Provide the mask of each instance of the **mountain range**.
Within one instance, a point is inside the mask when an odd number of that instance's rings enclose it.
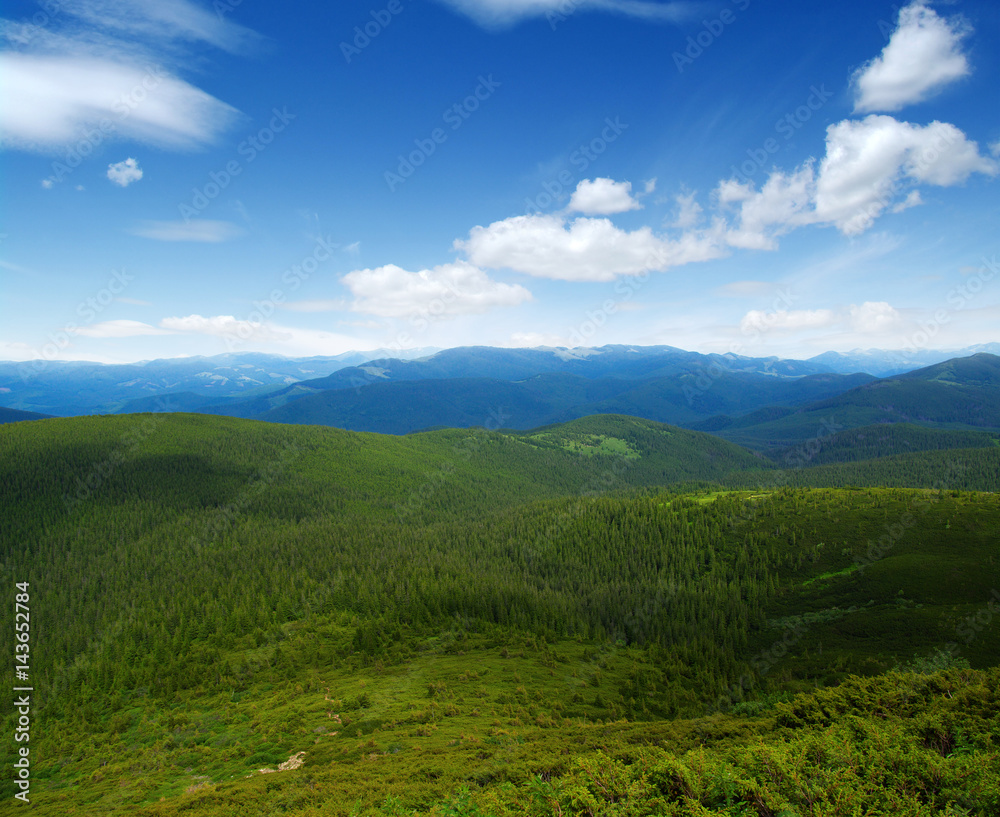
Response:
[[[606,346],[592,349],[462,347],[406,358],[351,353],[332,358],[289,359],[253,354],[155,361],[118,367],[78,363],[52,363],[22,379],[27,364],[0,364],[0,399],[7,405],[0,419],[5,422],[62,414],[196,412],[290,424],[327,425],[351,430],[401,434],[441,427],[501,427],[524,430],[598,414],[629,415],[708,432],[757,450],[779,450],[821,434],[882,424],[901,423],[929,428],[988,432],[1000,430],[1000,357],[984,350],[883,377],[864,371],[837,371],[864,357],[872,370],[883,370],[895,353],[869,351],[851,356],[829,353],[805,360],[701,354],[670,347]]]

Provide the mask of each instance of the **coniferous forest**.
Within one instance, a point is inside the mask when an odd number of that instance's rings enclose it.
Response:
[[[187,414],[148,414],[44,420],[0,426],[3,586],[29,583],[32,660],[31,809],[38,814],[564,815],[986,815],[1000,813],[1000,501],[1000,446],[973,433],[901,428],[892,447],[869,434],[870,451],[834,435],[763,456],[706,434],[619,415],[595,416],[529,431],[447,429],[398,437]],[[6,741],[2,763],[12,769],[19,745]],[[9,679],[19,664],[7,649],[0,660]],[[1,794],[8,804],[18,789],[8,773]],[[6,735],[14,734],[17,712],[4,711]]]

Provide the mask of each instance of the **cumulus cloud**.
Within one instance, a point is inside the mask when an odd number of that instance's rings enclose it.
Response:
[[[109,164],[107,172],[108,179],[114,183],[122,187],[126,187],[132,183],[143,179],[143,171],[138,165],[137,159],[132,158],[128,158],[120,162]]]
[[[373,269],[356,270],[343,276],[342,282],[356,297],[352,308],[356,311],[386,317],[401,317],[419,314],[430,314],[438,318],[485,313],[496,307],[515,306],[532,299],[531,293],[522,286],[500,283],[493,280],[484,272],[471,264],[460,261],[417,272],[410,272],[394,265],[388,265]]]
[[[887,302],[865,302],[860,305],[850,305],[850,320],[852,328],[857,332],[868,333],[876,333],[885,331],[898,325],[900,321],[900,313]]]
[[[924,126],[899,121],[890,116],[872,115],[860,121],[847,120],[828,127],[826,156],[820,166],[815,195],[815,222],[835,224],[845,234],[852,235],[865,231],[891,202],[900,187],[921,183],[939,186],[951,186],[963,183],[974,173],[996,175],[997,163],[981,155],[976,142],[968,140],[964,133],[953,125],[936,121]]]
[[[779,171],[772,173],[758,192],[749,184],[744,185],[734,181],[725,182],[720,185],[717,195],[721,205],[738,205],[738,225],[727,230],[726,240],[731,246],[749,249],[776,249],[775,237],[809,221],[808,210],[812,199],[813,173],[811,164],[807,164],[790,174]]]
[[[585,10],[609,12],[651,22],[670,23],[682,21],[696,15],[703,6],[693,2],[654,2],[648,0],[566,0],[438,0],[446,5],[467,16],[480,25],[489,28],[499,28],[509,26],[529,17],[546,17],[551,21],[558,21],[576,12]]]
[[[856,72],[853,78],[856,98],[855,112],[896,111],[910,104],[922,101],[969,73],[968,61],[961,49],[962,40],[970,30],[959,18],[943,19],[922,0],[918,0],[900,10],[898,24],[881,54]]]
[[[466,253],[470,262],[478,266],[493,268],[507,268],[538,277],[582,281],[610,281],[621,275],[638,275],[651,270],[664,270],[673,266],[720,257],[726,252],[716,236],[708,232],[688,232],[676,240],[658,237],[648,226],[629,232],[616,227],[610,220],[582,217],[569,222],[557,215],[531,215],[512,217],[489,225],[473,227],[466,240],[456,240],[455,249]]]
[[[188,62],[180,44],[197,40],[235,52],[257,35],[185,0],[71,0],[60,4],[60,15],[52,15],[48,27],[33,27],[29,33],[19,33],[14,24],[6,23],[4,32],[19,48],[0,52],[0,93],[6,102],[0,136],[6,147],[49,153],[75,149],[86,156],[107,140],[118,138],[137,140],[170,149],[193,149],[212,143],[235,120],[236,110],[177,76]]]
[[[609,215],[638,209],[642,206],[631,196],[631,182],[617,182],[609,178],[597,178],[593,180],[581,179],[572,195],[567,210],[590,215]]]
[[[243,230],[237,225],[230,222],[210,220],[192,220],[188,221],[144,221],[131,230],[132,234],[143,237],[161,241],[177,242],[218,243],[231,240],[243,234]]]
[[[729,180],[719,183],[714,195],[722,208],[736,208],[736,220],[727,229],[726,240],[732,246],[756,249],[775,249],[776,237],[806,224],[833,225],[846,235],[857,235],[867,230],[888,208],[897,211],[922,203],[916,185],[925,184],[946,187],[964,183],[974,174],[997,175],[998,163],[980,153],[978,145],[953,125],[936,121],[924,126],[903,122],[886,115],[872,115],[862,120],[843,120],[827,129],[826,152],[817,169],[811,160],[792,172],[774,171],[759,191],[752,184]]]

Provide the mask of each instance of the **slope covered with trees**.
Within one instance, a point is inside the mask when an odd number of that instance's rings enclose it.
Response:
[[[1000,510],[995,494],[916,489],[794,489],[778,484],[723,491],[722,482],[741,472],[781,476],[766,460],[714,437],[626,416],[593,417],[519,433],[453,429],[396,437],[193,415],[138,415],[41,421],[0,427],[0,550],[4,582],[30,582],[37,732],[33,736],[33,809],[40,814],[184,814],[512,813],[611,813],[738,813],[739,808],[827,808],[832,815],[901,803],[918,815],[961,801],[969,813],[986,813],[997,780],[998,708],[988,695],[975,710],[955,689],[989,687],[1000,650],[1000,629],[992,626]],[[875,677],[898,668],[906,672],[917,724],[880,717],[902,676]],[[861,779],[879,781],[837,804],[827,800],[820,781]],[[891,756],[934,771],[933,780],[909,770],[890,781]],[[948,666],[969,668],[964,675],[912,675]],[[775,774],[765,775],[753,747],[765,747]],[[265,774],[294,757],[303,767]],[[0,657],[9,676],[13,656]]]

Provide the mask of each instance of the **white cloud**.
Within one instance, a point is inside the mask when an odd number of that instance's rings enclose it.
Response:
[[[41,186],[45,189],[51,189],[54,185],[54,181],[50,178],[46,178],[41,181]]]
[[[920,102],[969,73],[968,61],[961,50],[961,41],[970,31],[958,18],[943,19],[922,0],[900,9],[898,25],[881,54],[858,71],[853,78],[856,94],[855,112],[896,111],[910,104]]]
[[[291,311],[308,313],[340,311],[349,308],[348,304],[342,300],[326,299],[328,300],[318,299],[314,300],[309,300],[292,302],[288,302],[282,305],[282,308]]]
[[[631,182],[617,182],[609,178],[597,178],[593,180],[581,179],[572,195],[567,210],[591,215],[609,215],[638,209],[642,206],[631,196]]]
[[[142,37],[196,42],[201,41],[230,52],[240,52],[262,40],[258,34],[235,23],[222,14],[212,12],[187,0],[61,0],[60,9],[81,19],[100,29],[116,31],[131,39]]]
[[[237,225],[230,222],[210,220],[191,220],[189,221],[144,221],[130,231],[135,235],[161,241],[180,242],[218,243],[231,240],[243,234],[243,230]]]
[[[919,190],[911,190],[905,200],[894,205],[891,210],[892,213],[896,214],[900,213],[909,208],[923,204],[923,201]]]
[[[76,333],[84,337],[99,338],[122,338],[127,337],[172,334],[168,330],[133,320],[111,320],[77,328]]]
[[[17,41],[20,49],[0,52],[0,95],[6,100],[0,135],[6,147],[43,152],[74,150],[86,157],[106,140],[131,139],[173,149],[194,149],[214,142],[237,115],[235,109],[179,78],[178,73],[192,63],[189,56],[179,47],[181,43],[199,41],[235,52],[257,37],[253,33],[185,0],[65,0],[45,28],[34,27],[30,37],[11,35],[14,27],[8,24],[8,37]]]
[[[921,182],[941,186],[951,186],[965,182],[972,173],[997,174],[997,163],[979,154],[978,146],[953,125],[936,121],[926,126],[913,125],[884,115],[872,115],[860,121],[847,120],[830,126],[827,133],[827,151],[816,180],[814,220],[819,223],[832,223],[847,235],[857,234],[869,228],[877,217],[890,205],[900,186]]]
[[[742,185],[732,180],[721,184],[718,189],[718,199],[722,205],[739,204],[739,219],[737,227],[727,230],[726,240],[731,246],[749,249],[776,249],[775,237],[809,221],[808,209],[811,205],[813,173],[811,164],[807,163],[791,174],[778,171],[771,174],[758,193],[749,185]]]
[[[768,282],[762,281],[743,280],[730,282],[716,289],[715,293],[721,296],[739,298],[756,297],[768,294],[774,292],[776,284]]]
[[[835,311],[828,309],[818,310],[779,310],[767,312],[759,310],[752,310],[746,313],[740,323],[740,329],[745,334],[775,330],[789,330],[812,329],[831,326],[837,322],[838,318]]]
[[[206,335],[232,339],[245,340],[252,337],[258,340],[282,340],[288,337],[287,333],[262,321],[242,320],[230,315],[222,315],[206,317],[196,313],[185,317],[168,317],[161,320],[159,326],[164,329],[185,333]]]
[[[887,302],[865,302],[859,306],[854,304],[850,308],[850,319],[852,328],[857,332],[868,333],[876,333],[883,332],[899,325],[900,321],[900,313]]]
[[[555,215],[516,216],[484,227],[474,227],[466,240],[456,240],[453,247],[467,254],[470,262],[481,267],[508,268],[534,276],[554,279],[584,281],[610,281],[621,275],[638,275],[651,270],[664,270],[670,267],[720,257],[726,253],[717,235],[706,232],[688,232],[675,241],[656,236],[648,226],[631,232],[623,231],[606,219],[578,218],[569,223]]]
[[[615,13],[653,22],[678,22],[693,16],[702,8],[701,4],[689,2],[652,2],[648,0],[438,0],[443,3],[466,15],[482,26],[490,28],[506,27],[529,17],[547,17],[552,21],[558,21],[580,10],[591,10]]]
[[[679,194],[674,197],[677,205],[677,213],[671,224],[674,228],[685,230],[693,228],[698,224],[701,219],[703,209],[700,204],[696,201],[694,192],[690,192],[686,194]],[[652,192],[648,188],[646,192]]]
[[[19,54],[0,52],[0,93],[6,101],[0,136],[11,147],[46,152],[67,148],[87,155],[105,141],[115,138],[131,139],[173,149],[190,149],[213,142],[237,115],[233,108],[168,73],[159,74],[147,66],[81,54],[72,56]]]
[[[791,173],[774,171],[759,191],[750,183],[743,184],[733,179],[720,182],[714,196],[723,209],[738,205],[738,220],[727,228],[726,241],[732,246],[754,249],[775,249],[775,237],[806,224],[833,225],[846,235],[857,235],[870,228],[887,209],[898,211],[922,203],[916,185],[952,186],[964,183],[972,174],[997,175],[998,163],[980,154],[978,146],[953,125],[936,121],[924,126],[903,122],[886,115],[872,115],[862,120],[845,120],[828,127],[825,155],[817,170],[810,160]],[[894,203],[905,192],[902,203]]]
[[[772,331],[789,333],[837,327],[845,331],[866,335],[884,333],[899,327],[901,322],[900,313],[887,302],[865,302],[835,309],[799,310],[750,310],[740,321],[740,330],[745,335],[760,335]]]
[[[143,171],[138,165],[137,159],[132,158],[128,158],[120,162],[109,164],[107,172],[108,179],[119,186],[124,187],[143,178]]]
[[[485,313],[494,308],[504,306],[515,306],[532,299],[531,293],[522,286],[505,284],[494,281],[483,271],[468,263],[457,262],[415,272],[410,272],[394,265],[354,271],[343,276],[342,281],[356,298],[353,305],[354,311],[386,317],[402,317],[417,314],[430,314],[436,318]]]

